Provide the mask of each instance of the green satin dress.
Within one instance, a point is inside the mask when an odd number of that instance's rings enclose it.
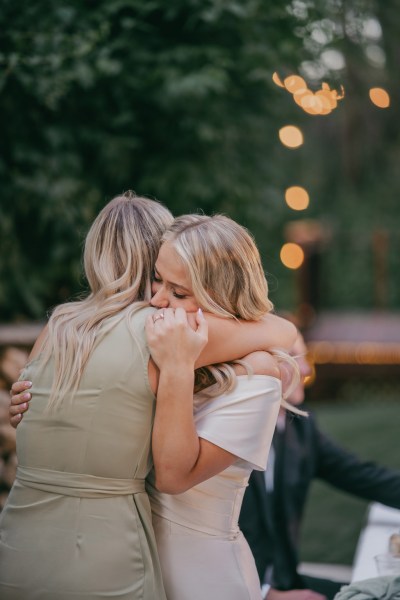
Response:
[[[53,371],[51,361],[41,372],[38,368],[39,359],[32,361],[23,372],[21,378],[33,380],[31,407],[17,429],[18,470],[16,480],[0,518],[0,599],[5,600],[72,600],[112,599],[131,600],[165,600],[165,596],[152,525],[149,501],[144,488],[144,480],[151,467],[151,437],[155,400],[148,381],[148,366],[149,352],[145,344],[144,322],[151,308],[137,310],[131,318],[112,317],[104,326],[101,339],[90,356],[76,395],[71,403],[67,402],[55,413],[48,414],[44,410],[47,404]]]

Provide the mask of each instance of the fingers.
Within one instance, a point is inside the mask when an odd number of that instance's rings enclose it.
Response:
[[[153,319],[153,315],[151,314],[146,317],[145,326],[145,328],[148,333],[151,332],[152,332],[154,325]]]
[[[203,311],[199,308],[196,314],[196,322],[198,326],[197,331],[198,334],[206,340],[208,340],[208,324],[204,316]]]
[[[148,317],[147,316],[146,327],[147,331],[156,334],[160,334],[174,328],[178,325],[184,326],[186,328],[188,325],[200,335],[208,339],[208,324],[201,309],[198,309],[197,313],[187,313],[184,308],[179,307],[177,308],[164,308],[159,310]]]
[[[12,427],[16,428],[21,421],[23,417],[23,413],[27,411],[29,406],[28,402],[31,398],[31,394],[28,392],[21,392],[23,393],[12,395],[11,402],[9,408],[9,420]]]
[[[199,308],[196,313],[196,323],[197,323],[199,328],[202,328],[207,327],[207,322],[204,316],[204,314],[201,308]]]
[[[32,382],[24,380],[25,381],[18,381],[14,383],[13,384],[11,388],[10,395],[14,395],[23,392],[27,389],[28,389],[32,386]]]
[[[19,414],[13,417],[10,416],[10,422],[11,426],[15,429],[21,421],[23,417],[23,415],[21,414]]]
[[[175,309],[171,308],[161,308],[151,316],[153,327],[154,325],[154,331],[158,331],[162,326],[167,327],[175,324],[176,323],[186,323],[187,321],[186,311],[184,309],[180,308]]]
[[[15,415],[19,413],[24,412],[28,409],[28,403],[31,399],[31,395],[28,391],[23,393],[12,396],[11,401],[9,408],[10,415]]]
[[[174,312],[173,309],[170,309],[162,308],[153,313],[147,317],[146,321],[146,325],[150,328],[153,326],[157,323],[162,324],[160,323],[164,322],[166,316]]]
[[[186,325],[188,322],[187,314],[185,310],[182,308],[176,308],[174,314],[175,320],[177,323],[181,323]]]
[[[10,391],[11,399],[9,407],[9,420],[12,427],[16,428],[23,418],[23,413],[27,411],[29,406],[28,404],[31,398],[31,394],[28,390],[32,385],[31,381],[24,380],[16,382],[13,384]]]

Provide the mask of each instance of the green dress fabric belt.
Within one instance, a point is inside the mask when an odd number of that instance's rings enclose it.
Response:
[[[145,483],[144,479],[120,479],[106,478],[85,474],[73,473],[28,467],[18,466],[16,479],[25,486],[51,493],[68,496],[72,496],[84,498],[104,498],[117,496],[130,495],[145,492]]]

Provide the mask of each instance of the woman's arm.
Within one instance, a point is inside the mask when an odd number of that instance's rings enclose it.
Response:
[[[270,313],[266,314],[261,320],[256,322],[244,321],[236,321],[232,319],[224,319],[208,313],[205,315],[208,325],[208,342],[196,362],[196,368],[210,364],[235,360],[253,352],[261,350],[266,351],[277,348],[289,351],[295,342],[297,335],[297,328],[287,320]]]
[[[24,413],[28,408],[28,404],[31,399],[31,393],[28,391],[32,384],[30,381],[25,380],[23,381],[18,381],[13,384],[10,391],[11,399],[9,410],[9,415],[10,423],[15,429],[22,419]],[[28,358],[28,363],[34,359],[40,354],[47,332],[47,324],[41,332],[36,340]]]
[[[195,368],[211,364],[236,360],[252,352],[260,350],[268,351],[274,348],[281,348],[288,351],[292,348],[297,336],[297,331],[295,326],[287,320],[270,313],[266,314],[259,322],[237,321],[233,319],[224,319],[208,313],[205,316],[208,326],[208,342],[199,355],[195,363]],[[31,399],[30,394],[26,391],[30,386],[28,382],[16,382],[11,389],[11,402],[9,411],[11,424],[16,427],[22,418],[22,414],[29,408],[27,403]],[[158,372],[150,363],[149,374],[152,384],[153,390],[157,388]],[[33,358],[40,349],[46,331],[43,330],[34,346],[30,358]],[[192,327],[197,328],[196,313],[192,313],[187,316]]]
[[[164,319],[153,322],[151,318],[147,321],[146,328],[149,346],[153,357],[160,370],[155,417],[153,429],[152,444],[156,487],[163,492],[173,494],[180,493],[226,469],[238,459],[235,455],[206,440],[198,437],[193,416],[194,357],[187,351],[187,341],[192,331],[187,321],[186,313],[180,314],[178,309],[174,312],[168,308],[164,313]],[[279,370],[273,358],[269,354],[258,352],[248,359],[254,372],[279,377]],[[203,325],[201,316],[197,316],[199,330]]]
[[[28,404],[31,399],[31,393],[28,391],[32,384],[31,381],[18,381],[13,384],[10,391],[11,399],[9,407],[9,417],[10,423],[15,429],[21,421],[24,413],[28,410]]]

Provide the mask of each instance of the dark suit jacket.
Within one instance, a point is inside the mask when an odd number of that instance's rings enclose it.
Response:
[[[267,495],[263,472],[253,471],[245,494],[239,524],[253,552],[260,578],[264,576],[267,565],[273,564],[274,570],[273,587],[282,590],[299,589],[307,587],[305,580],[297,573],[298,559],[299,530],[305,504],[311,483],[314,478],[319,478],[337,488],[364,499],[380,502],[389,506],[400,508],[400,471],[390,470],[370,462],[363,461],[337,445],[320,431],[313,416],[306,418],[288,415],[284,432],[279,434],[275,431],[274,440],[275,453],[274,492]]]

